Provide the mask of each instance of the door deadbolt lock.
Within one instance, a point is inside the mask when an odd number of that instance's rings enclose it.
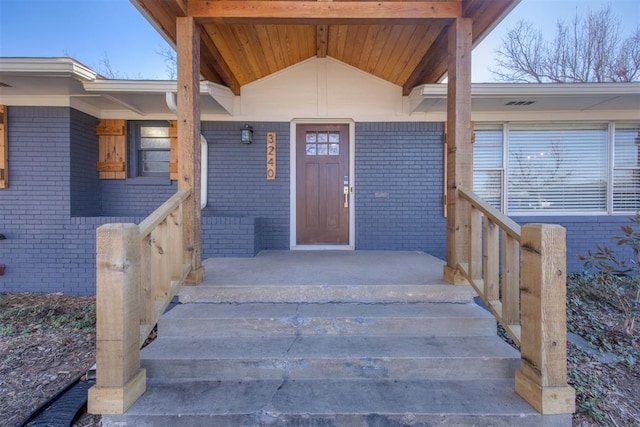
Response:
[[[343,188],[344,198],[344,207],[347,208],[348,208],[349,204],[348,205],[349,192],[349,188],[348,186],[344,186]]]

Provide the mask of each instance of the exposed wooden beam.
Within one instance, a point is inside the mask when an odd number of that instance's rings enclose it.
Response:
[[[200,171],[201,154],[200,149],[200,82],[199,78],[200,60],[200,27],[193,18],[185,17],[178,17],[176,21],[177,33],[178,87],[177,95],[178,149],[178,190],[191,189],[190,197],[183,203],[183,218],[184,228],[183,241],[184,259],[192,267],[187,281],[191,283],[200,283],[204,278],[204,268],[202,267],[201,246]]]
[[[237,78],[233,73],[224,58],[207,32],[203,31],[201,37],[201,41],[204,48],[202,51],[203,66],[206,64],[214,69],[216,74],[220,77],[226,86],[228,86],[235,95],[240,95],[240,88],[241,86]]]
[[[445,27],[424,56],[418,65],[407,80],[403,85],[403,95],[407,96],[415,86],[426,83],[432,83],[436,82],[442,78],[446,72],[447,68],[447,56],[448,34],[447,26]]]
[[[329,25],[316,25],[316,56],[319,58],[324,58],[327,56],[328,48],[328,41]]]
[[[386,1],[355,1],[351,2],[297,1],[221,0],[217,1],[205,0],[188,0],[188,15],[199,20],[224,23],[267,24],[287,23],[292,24],[365,24],[372,23],[385,24],[402,22],[413,23],[425,19],[454,19],[462,16],[462,1],[447,2],[417,1],[398,2]]]

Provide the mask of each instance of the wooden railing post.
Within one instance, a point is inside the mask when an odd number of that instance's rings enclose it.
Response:
[[[146,390],[146,373],[140,366],[139,336],[140,332],[140,275],[141,253],[139,227],[134,224],[107,224],[97,228],[97,268],[96,311],[97,318],[96,335],[96,385],[89,390],[88,399],[88,412],[95,414],[123,414]]]
[[[515,391],[542,414],[569,414],[575,411],[575,390],[567,384],[566,319],[566,233],[564,228],[558,225],[540,224],[526,224],[521,230],[521,368],[516,372]]]

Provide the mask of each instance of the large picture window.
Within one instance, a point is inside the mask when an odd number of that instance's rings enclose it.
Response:
[[[526,123],[506,123],[502,124],[479,124],[475,125],[474,164],[474,191],[493,206],[509,214],[553,214],[628,213],[640,210],[640,124],[589,123]]]

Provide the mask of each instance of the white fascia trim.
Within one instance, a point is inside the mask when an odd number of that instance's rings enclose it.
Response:
[[[85,82],[96,80],[99,76],[96,72],[71,58],[6,58],[0,58],[0,72],[15,73],[38,76],[70,76],[75,78],[80,81]]]
[[[490,97],[519,96],[558,96],[562,97],[572,95],[621,95],[636,94],[640,95],[640,83],[634,82],[630,83],[518,83],[476,83],[471,85],[472,98]],[[447,84],[427,84],[415,88],[410,95],[412,99],[417,97],[416,93],[420,93],[424,99],[446,98],[447,94]]]
[[[235,95],[233,93],[228,87],[213,83],[209,81],[202,81],[200,85],[200,90],[201,94],[206,93],[212,98],[231,115],[233,114],[234,104]]]
[[[120,93],[149,94],[156,94],[177,93],[177,82],[174,80],[97,80],[83,83],[84,88],[87,92],[107,94]],[[221,85],[207,81],[200,81],[200,94],[209,96],[224,108],[227,113],[232,114],[234,102],[234,96],[230,89]]]

